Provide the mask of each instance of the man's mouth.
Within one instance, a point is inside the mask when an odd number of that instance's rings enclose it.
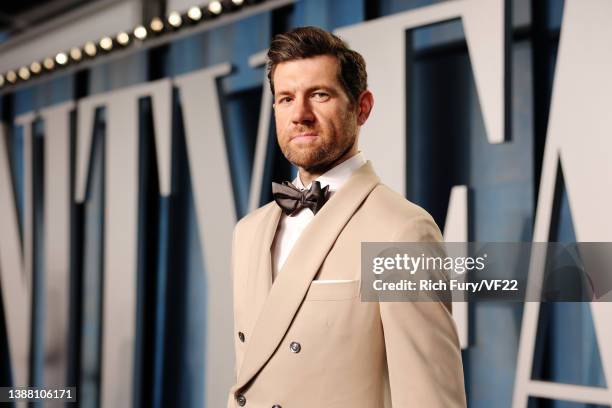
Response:
[[[299,142],[307,142],[313,140],[318,137],[318,134],[314,132],[306,132],[304,133],[300,133],[292,136],[290,140],[292,141]]]

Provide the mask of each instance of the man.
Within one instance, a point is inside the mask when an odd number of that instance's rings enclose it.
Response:
[[[262,408],[378,408],[383,406],[425,408],[465,407],[462,363],[456,332],[449,310],[440,302],[361,302],[359,297],[361,241],[439,241],[443,238],[430,215],[381,183],[369,162],[358,149],[359,128],[366,122],[373,106],[373,95],[368,89],[364,59],[334,35],[315,27],[303,27],[275,37],[268,53],[268,75],[273,95],[277,140],[285,157],[300,170],[293,184],[273,185],[275,200],[249,214],[238,223],[234,232],[232,264],[234,285],[235,338],[237,382],[230,391],[228,406]]]

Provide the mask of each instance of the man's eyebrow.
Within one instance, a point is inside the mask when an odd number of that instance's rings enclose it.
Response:
[[[314,90],[321,89],[326,91],[330,93],[336,93],[336,92],[335,88],[325,85],[315,85],[306,89],[306,92],[310,92]],[[276,92],[276,96],[287,95],[291,95],[292,93],[291,91],[285,90],[280,90]]]
[[[313,86],[308,88],[306,92],[310,92],[316,90],[324,90],[328,92],[329,93],[336,93],[336,89],[327,85],[315,85]]]
[[[285,95],[289,95],[292,93],[289,91],[281,90],[283,91],[279,91],[275,92],[276,96]]]

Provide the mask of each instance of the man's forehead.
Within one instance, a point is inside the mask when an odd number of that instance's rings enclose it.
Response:
[[[339,64],[336,58],[332,56],[324,55],[313,57],[286,61],[278,64],[275,69],[273,75],[273,79],[276,87],[281,86],[281,84],[293,87],[303,85],[311,86],[312,82],[322,82],[329,86],[337,85],[337,80]]]
[[[296,59],[279,63],[274,70],[274,81],[287,77],[292,79],[301,77],[312,76],[322,76],[331,78],[335,78],[338,74],[339,64],[338,60],[334,57],[329,55],[319,55],[315,57]]]

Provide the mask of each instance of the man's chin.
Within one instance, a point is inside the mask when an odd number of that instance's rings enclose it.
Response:
[[[306,160],[300,161],[290,161],[293,165],[302,169],[309,173],[314,174],[321,174],[328,170],[331,164],[327,161]]]
[[[318,167],[318,165],[307,161],[295,160],[289,160],[294,166],[307,171],[310,172],[314,169]]]
[[[294,165],[304,169],[308,169],[320,165],[321,159],[321,153],[316,151],[303,151],[306,149],[301,149],[301,151],[292,151],[289,155],[285,155],[288,161],[289,161]]]
[[[301,158],[303,157],[298,158],[294,157],[287,157],[287,160],[292,164],[297,167],[301,168],[308,171],[313,168],[317,167],[319,165],[315,160],[311,160],[307,158]]]

